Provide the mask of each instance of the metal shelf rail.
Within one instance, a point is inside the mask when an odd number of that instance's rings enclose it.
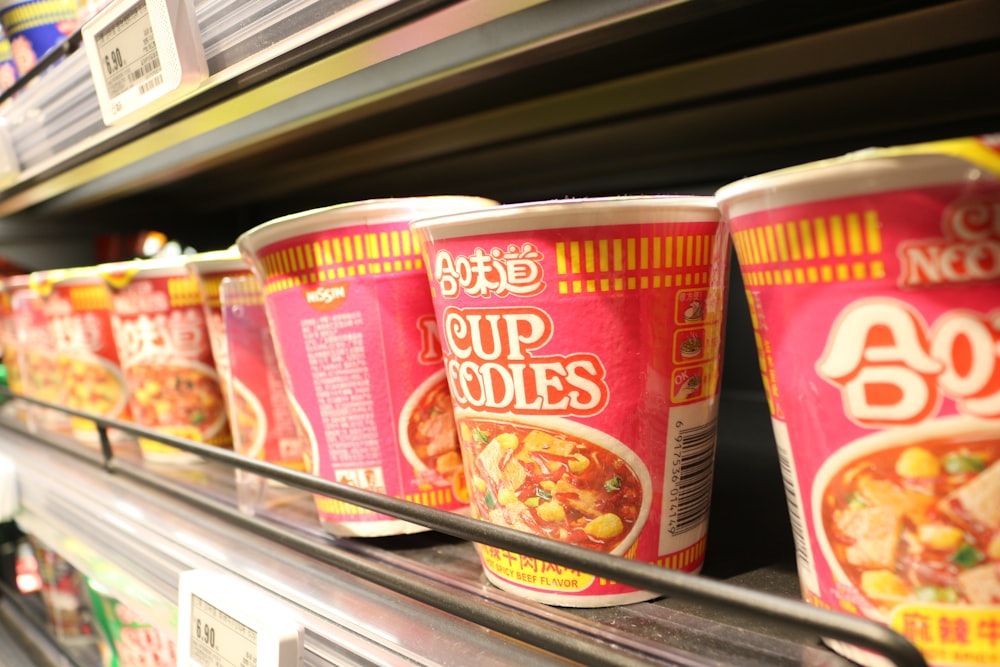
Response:
[[[533,635],[528,627],[476,611],[475,605],[443,596],[406,576],[394,581],[381,570],[369,568],[342,553],[288,533],[279,525],[244,513],[221,502],[165,483],[154,473],[118,462],[107,430],[111,429],[154,440],[189,453],[312,493],[359,505],[460,539],[500,548],[621,582],[656,593],[675,595],[745,610],[812,633],[820,637],[841,640],[879,653],[900,667],[926,667],[926,661],[915,646],[895,631],[871,621],[819,608],[795,600],[597,552],[368,491],[245,457],[234,452],[167,435],[129,423],[99,416],[10,392],[7,388],[0,388],[0,394],[93,421],[101,442],[99,462],[107,473],[126,477],[174,495],[249,530],[299,550],[305,554],[365,578],[449,612],[457,614],[508,635],[530,642],[539,642],[571,659],[587,660],[596,656],[580,655],[579,646],[559,644],[558,638]]]

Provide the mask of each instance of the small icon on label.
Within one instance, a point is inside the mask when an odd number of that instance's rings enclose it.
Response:
[[[681,403],[695,400],[703,395],[704,377],[704,369],[699,367],[676,370],[673,376],[673,403]]]
[[[688,330],[682,330],[675,333],[675,360],[681,363],[687,362],[702,358],[705,354],[706,334],[705,329],[692,329]]]
[[[699,322],[705,321],[706,303],[708,294],[707,290],[701,289],[694,290],[682,290],[677,293],[675,315],[676,323],[681,324]]]

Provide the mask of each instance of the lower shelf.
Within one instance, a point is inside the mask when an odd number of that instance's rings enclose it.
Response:
[[[817,633],[730,605],[676,595],[625,606],[585,610],[553,608],[520,599],[486,583],[473,544],[437,532],[378,539],[337,539],[326,534],[317,521],[310,493],[273,483],[265,484],[253,516],[241,511],[232,467],[208,462],[184,470],[143,468],[128,448],[117,451],[115,473],[102,470],[100,454],[54,436],[26,434],[13,425],[0,430],[0,453],[16,462],[24,505],[17,518],[23,530],[37,535],[90,577],[111,574],[119,589],[114,592],[163,630],[175,633],[178,573],[191,568],[225,571],[258,586],[296,611],[306,628],[306,664],[412,664],[543,665],[850,665],[823,645]],[[765,405],[733,399],[722,406],[727,415],[720,430],[714,500],[703,578],[730,583],[739,589],[798,599],[798,585],[782,487]]]

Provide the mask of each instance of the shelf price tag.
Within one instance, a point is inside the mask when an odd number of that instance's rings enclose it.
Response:
[[[191,0],[116,0],[81,28],[81,33],[105,125],[146,118],[169,106],[190,93],[208,77],[208,69],[193,6]]]
[[[300,667],[304,632],[303,626],[280,601],[231,576],[213,572],[199,570],[181,573],[179,590],[178,667]]]

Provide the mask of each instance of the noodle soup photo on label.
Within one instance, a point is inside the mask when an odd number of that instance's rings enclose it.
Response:
[[[412,226],[424,250],[452,398],[473,517],[588,549],[689,572],[699,572],[704,558],[714,461],[729,241],[712,198],[648,196],[524,203],[418,221]],[[498,548],[477,545],[486,576],[496,586],[542,603],[578,607],[608,606],[651,599],[655,594]]]
[[[214,362],[197,279],[189,273],[182,257],[106,264],[98,268],[111,293],[112,325],[117,351],[130,391],[129,407],[135,423],[167,434],[229,449],[232,443],[221,386]],[[201,462],[202,458],[146,438],[139,438],[143,458],[150,463],[183,464]]]
[[[908,638],[934,666],[983,667],[1000,663],[1000,353],[1000,151],[995,137],[978,137],[866,151],[751,178],[723,187],[716,196],[731,229],[744,281],[797,543],[797,562],[803,598],[811,604],[882,622]],[[826,640],[836,650],[865,665],[886,665],[885,659],[838,641]]]
[[[10,295],[15,334],[17,339],[17,357],[21,385],[26,396],[59,405],[64,405],[69,388],[62,375],[54,337],[49,326],[49,319],[42,296],[32,283],[32,274],[9,277],[5,283]],[[71,431],[68,415],[57,410],[38,406],[30,406],[27,412],[29,427],[67,434]]]
[[[52,340],[63,385],[67,390],[61,401],[66,407],[117,420],[130,421],[127,386],[120,364],[112,332],[110,291],[95,267],[80,267],[31,273],[32,287],[41,299]],[[74,438],[85,445],[96,447],[99,443],[98,431],[92,419],[69,417]],[[113,429],[107,433],[114,442],[121,442],[131,438],[126,434]]]

